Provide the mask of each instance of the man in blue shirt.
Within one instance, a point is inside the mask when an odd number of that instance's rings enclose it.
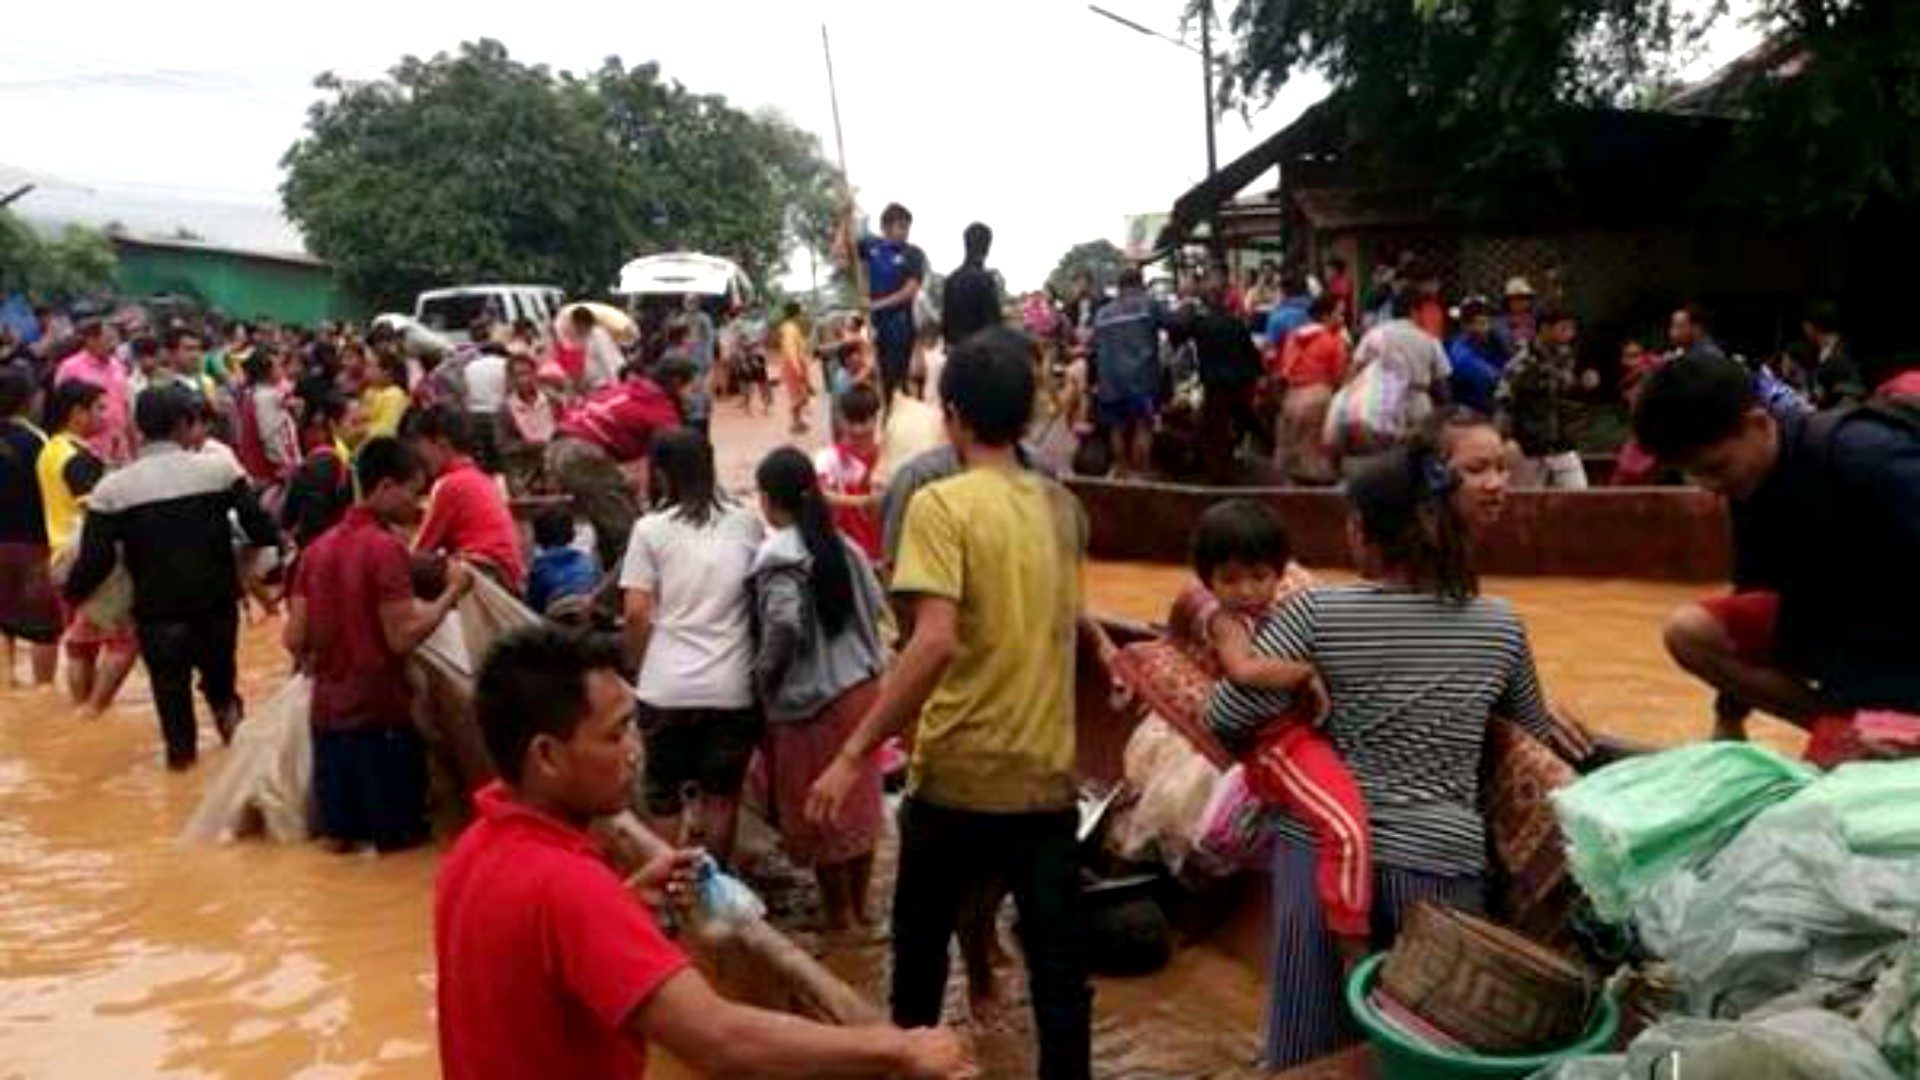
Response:
[[[1288,269],[1282,276],[1280,286],[1283,298],[1269,316],[1265,330],[1265,338],[1270,348],[1277,349],[1284,345],[1286,337],[1293,331],[1312,321],[1309,311],[1312,299],[1304,277],[1298,269]]]
[[[1495,391],[1508,358],[1492,335],[1493,321],[1489,303],[1480,297],[1470,297],[1461,304],[1460,315],[1461,332],[1448,344],[1448,356],[1452,369],[1449,381],[1454,403],[1474,410],[1483,416],[1492,416]]]
[[[857,243],[857,254],[864,264],[867,276],[872,326],[881,375],[883,396],[890,407],[894,392],[905,387],[909,373],[915,336],[914,304],[926,275],[926,259],[922,250],[908,242],[913,217],[906,208],[896,203],[888,205],[881,214],[881,237],[863,237]]]
[[[1091,368],[1096,412],[1111,441],[1114,464],[1120,474],[1144,475],[1149,470],[1154,423],[1160,403],[1160,336],[1169,319],[1161,305],[1145,288],[1140,270],[1130,266],[1119,275],[1117,297],[1099,309],[1094,319],[1091,347]]]

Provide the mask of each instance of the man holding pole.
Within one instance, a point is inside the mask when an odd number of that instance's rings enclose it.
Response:
[[[887,206],[881,215],[881,237],[862,237],[851,249],[864,269],[870,301],[871,323],[877,348],[884,399],[890,409],[893,394],[907,385],[915,335],[914,306],[926,274],[926,259],[922,250],[908,242],[913,216],[898,202]]]

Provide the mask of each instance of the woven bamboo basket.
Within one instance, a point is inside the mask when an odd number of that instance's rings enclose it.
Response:
[[[1564,1045],[1584,1031],[1601,986],[1583,966],[1526,938],[1467,913],[1425,901],[1414,908],[1381,970],[1381,989],[1392,998],[1475,1051],[1492,1054],[1523,1054]]]

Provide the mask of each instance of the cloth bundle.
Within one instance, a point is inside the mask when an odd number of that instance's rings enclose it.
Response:
[[[1719,851],[1758,812],[1797,793],[1819,775],[1810,767],[1749,744],[1721,742],[1687,746],[1618,762],[1553,793],[1552,804],[1568,844],[1569,868],[1602,919],[1623,922],[1656,882]]]

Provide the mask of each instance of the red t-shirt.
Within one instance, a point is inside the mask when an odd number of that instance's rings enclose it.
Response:
[[[314,683],[311,720],[314,726],[331,729],[412,724],[405,656],[388,650],[379,615],[381,603],[411,598],[410,559],[405,543],[362,506],[354,506],[299,556],[294,585],[295,595],[306,601],[310,668]]]
[[[621,1025],[665,983],[688,966],[686,955],[664,937],[651,913],[624,886],[588,834],[515,801],[502,785],[494,782],[475,795],[478,820],[463,833],[443,861],[436,885],[434,920],[441,1064],[447,1080],[546,1080],[557,1077],[641,1077],[645,1071],[644,1048],[622,1033]]]
[[[847,496],[863,496],[871,494],[879,449],[863,453],[846,444],[837,442],[816,452],[814,463],[822,491]],[[839,531],[873,560],[880,560],[883,553],[883,523],[879,505],[871,505],[865,508],[835,507],[832,511],[833,522]]]
[[[456,455],[432,486],[427,512],[414,542],[418,551],[447,551],[489,563],[501,571],[516,592],[525,586],[525,565],[518,531],[506,500],[495,481],[480,470],[470,458]]]
[[[1320,323],[1308,323],[1290,334],[1283,345],[1277,370],[1290,388],[1320,385],[1339,387],[1348,364],[1348,350],[1343,334]]]
[[[624,463],[642,459],[649,451],[656,432],[680,425],[679,407],[668,394],[649,379],[637,377],[597,391],[557,425],[557,434],[577,438],[602,449],[617,461]]]

